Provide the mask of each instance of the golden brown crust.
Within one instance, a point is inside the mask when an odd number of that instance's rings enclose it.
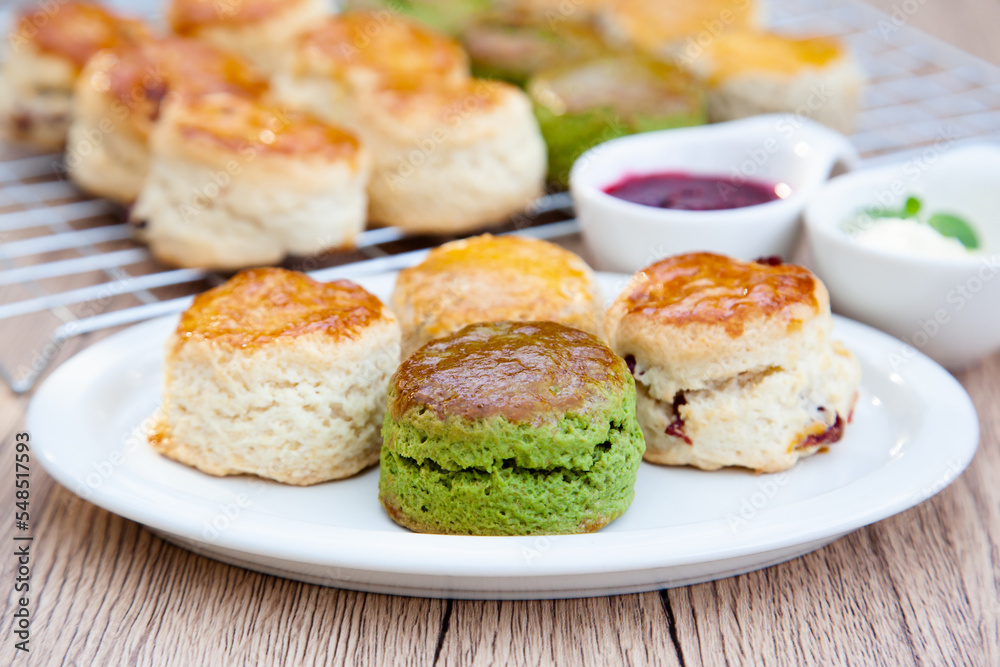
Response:
[[[59,3],[48,3],[44,6],[28,9],[19,16],[17,27],[17,35],[24,36],[40,52],[65,59],[78,70],[82,69],[89,59],[99,51],[148,37],[150,33],[148,26],[140,20],[121,17],[94,3],[71,0],[65,0]]]
[[[757,72],[789,76],[808,68],[823,68],[844,58],[845,50],[838,40],[828,37],[793,37],[765,32],[735,31],[720,35],[706,48],[705,56],[711,63],[708,79],[713,83],[746,73]]]
[[[799,266],[784,264],[775,266],[743,261],[709,253],[692,253],[667,258],[641,271],[622,296],[627,315],[639,314],[669,325],[681,326],[694,323],[722,326],[732,338],[742,335],[747,323],[787,312],[804,304],[818,314],[821,309],[816,297],[817,281],[811,272]],[[801,327],[801,320],[793,317],[787,322],[791,331]]]
[[[394,16],[385,11],[352,11],[331,17],[319,27],[302,38],[300,49],[306,60],[333,76],[343,78],[351,70],[363,69],[375,75],[378,86],[403,90],[417,90],[430,82],[459,81],[470,76],[467,55],[456,41],[411,21]]]
[[[533,423],[541,419],[560,417],[569,412],[585,412],[598,401],[605,405],[608,394],[621,392],[628,381],[626,363],[595,337],[584,332],[551,322],[495,322],[473,324],[456,333],[425,345],[403,362],[393,378],[390,390],[390,415],[397,419],[413,408],[425,407],[435,412],[439,418],[458,417],[475,420],[498,416],[515,423]]]
[[[167,19],[172,30],[178,34],[187,35],[197,32],[199,28],[211,25],[228,25],[233,26],[250,24],[260,22],[304,4],[304,0],[172,0],[167,9]]]
[[[454,135],[469,117],[485,114],[497,109],[507,102],[507,95],[521,92],[510,84],[482,79],[469,79],[458,82],[428,80],[420,87],[399,86],[378,88],[370,100],[378,106],[380,111],[405,127],[415,127],[424,132],[426,128],[446,128]]]
[[[517,320],[550,320],[597,334],[602,302],[591,270],[577,255],[554,244],[541,240],[512,236],[497,237],[487,234],[449,243],[431,250],[423,262],[400,273],[393,295],[393,306],[401,320],[409,348],[472,323],[482,321]]]
[[[384,306],[379,299],[354,283],[345,280],[323,283],[315,281],[304,274],[277,268],[261,268],[242,271],[225,283],[196,297],[194,303],[182,316],[176,332],[177,345],[192,337],[241,348],[265,344],[274,340],[292,338],[315,333],[324,333],[334,338],[356,338],[361,330],[383,317]]]
[[[533,284],[526,287],[524,296],[531,296],[527,292],[543,291],[562,295],[573,281],[579,281],[580,285],[589,284],[590,272],[577,255],[552,243],[527,237],[481,235],[433,248],[419,265],[402,271],[399,278],[404,281],[421,274],[433,274],[438,281],[482,276],[494,287],[502,285],[505,278],[528,278]]]
[[[354,135],[336,126],[324,122],[310,115],[292,110],[280,110],[250,99],[224,94],[216,94],[180,102],[171,111],[173,121],[179,134],[187,141],[238,154],[251,145],[257,153],[297,157],[320,157],[331,161],[354,158],[362,148]]]
[[[720,32],[732,29],[751,28],[757,23],[757,3],[752,0],[642,0],[617,0],[602,4],[608,22],[614,27],[610,30],[612,38],[618,41],[626,41],[632,46],[649,53],[656,53],[677,41],[706,35],[715,40]]]
[[[143,131],[148,132],[152,124],[159,117],[161,104],[167,95],[178,95],[186,98],[215,93],[225,93],[254,98],[264,93],[269,88],[266,78],[242,60],[195,40],[178,37],[170,37],[125,44],[102,53],[90,61],[87,68],[87,83],[112,98],[116,103],[124,106]]]

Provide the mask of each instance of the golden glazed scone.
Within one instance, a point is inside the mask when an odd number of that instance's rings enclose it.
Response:
[[[517,236],[497,237],[487,234],[444,244],[430,251],[423,262],[400,272],[390,303],[402,326],[404,358],[428,341],[450,334],[471,323],[498,321],[551,321],[599,335],[603,301],[593,273],[583,260],[573,253],[547,241]]]
[[[353,475],[377,462],[381,443],[379,435],[389,379],[399,363],[399,327],[393,314],[375,297],[348,280],[321,284],[300,273],[273,268],[243,271],[223,285],[198,296],[167,343],[162,402],[149,437],[150,444],[163,455],[216,476],[250,474],[294,485],[309,485]]]
[[[529,99],[521,89],[498,81],[470,80],[460,85],[430,86],[417,90],[390,89],[359,96],[358,116],[346,125],[356,131],[373,153],[375,166],[369,188],[369,220],[418,233],[459,234],[501,222],[526,208],[543,193],[547,162],[546,147]]]
[[[636,49],[655,57],[667,57],[672,50],[685,43],[700,44],[710,41],[731,30],[753,28],[759,23],[757,0],[616,0],[602,3],[598,11],[597,21],[606,39],[616,46]]]
[[[833,325],[828,294],[822,282],[803,267],[740,261],[704,252],[669,257],[637,273],[608,311],[603,324],[612,348],[628,362],[637,383],[639,416],[647,443],[646,459],[654,463],[695,466],[707,470],[739,465],[765,473],[791,468],[796,461],[839,439],[851,417],[860,381],[860,365],[847,349],[830,338]]]
[[[511,85],[469,78],[467,56],[453,40],[385,13],[351,12],[333,19],[302,41],[291,70],[275,78],[278,97],[285,102],[352,129],[373,154],[374,170],[369,190],[370,220],[415,232],[460,233],[500,221],[523,208],[542,191],[545,168],[545,147],[527,95]]]
[[[706,86],[709,117],[714,123],[768,113],[797,113],[813,119],[841,132],[850,133],[853,129],[864,79],[863,72],[845,45],[836,39],[827,37],[794,37],[765,32],[733,31],[718,37],[705,46],[689,45],[678,53],[677,61]]]
[[[326,0],[170,0],[167,9],[167,22],[176,34],[203,40],[220,49],[234,53],[249,61],[262,71],[271,74],[279,70],[300,36],[313,29],[329,12]]]
[[[170,37],[131,43],[101,52],[89,61],[77,84],[74,101],[74,113],[67,146],[67,166],[72,179],[85,190],[124,203],[133,203],[149,170],[150,153],[149,138],[166,98],[176,96],[190,98],[221,92],[253,98],[260,97],[268,88],[267,78],[243,60],[196,40],[178,37]]]
[[[121,17],[93,3],[74,0],[62,0],[24,10],[17,16],[6,41],[7,45],[0,71],[0,134],[6,139],[23,142],[43,150],[58,150],[63,146],[70,123],[74,85],[87,61],[98,51],[148,36],[150,30],[140,21]]]
[[[333,102],[346,102],[360,91],[378,88],[417,88],[427,82],[438,84],[459,84],[471,77],[468,57],[457,41],[415,22],[384,11],[351,11],[329,17],[299,39],[297,47],[276,82],[284,93],[309,99],[312,104],[327,105]]]
[[[278,109],[241,97],[222,93],[189,99],[178,98],[167,105],[151,137],[152,158],[150,170],[132,213],[133,220],[146,223],[140,234],[158,259],[174,266],[232,269],[279,263],[287,254],[312,255],[330,248],[349,246],[365,225],[370,157],[351,133],[302,112]]]

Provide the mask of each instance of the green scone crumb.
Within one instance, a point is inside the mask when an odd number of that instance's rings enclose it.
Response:
[[[381,457],[380,500],[394,521],[415,531],[466,535],[525,535],[595,532],[624,513],[633,500],[636,474],[644,452],[644,440],[635,416],[635,385],[625,363],[591,335],[551,323],[494,323],[474,325],[442,340],[428,344],[404,362],[390,386]],[[563,388],[572,388],[575,395],[552,398]]]

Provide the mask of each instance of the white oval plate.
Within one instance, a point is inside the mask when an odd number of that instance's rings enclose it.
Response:
[[[469,537],[414,534],[393,524],[377,501],[377,468],[350,479],[300,489],[248,477],[215,478],[157,455],[144,440],[142,423],[158,405],[164,342],[176,323],[174,316],[131,327],[84,350],[52,374],[35,395],[28,412],[28,425],[39,460],[57,481],[92,503],[139,523],[196,552],[240,566],[303,581],[358,590],[418,596],[493,599],[567,598],[647,591],[720,578],[772,565],[812,551],[851,531],[910,508],[942,489],[965,469],[978,447],[978,418],[969,397],[954,378],[924,355],[903,358],[899,341],[863,325],[838,317],[835,332],[861,360],[864,376],[859,403],[843,440],[784,474],[759,475],[737,470],[710,472],[641,464],[634,503],[624,516],[596,534],[546,537]],[[356,281],[385,300],[391,290],[396,274],[385,274]],[[601,274],[606,294],[615,294],[624,286],[625,275]]]

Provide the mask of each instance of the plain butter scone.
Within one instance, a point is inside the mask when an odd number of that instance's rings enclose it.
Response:
[[[166,14],[171,29],[177,34],[202,40],[218,48],[237,54],[252,63],[259,69],[270,74],[278,70],[287,54],[301,35],[310,30],[329,12],[326,0],[170,0]]]
[[[494,236],[487,234],[448,243],[430,250],[424,262],[400,272],[391,299],[391,305],[402,325],[404,358],[428,341],[453,333],[469,324],[496,321],[551,321],[599,335],[604,302],[593,272],[581,258],[566,249],[544,240],[515,236]]]
[[[845,44],[831,37],[792,37],[774,33],[736,30],[720,35],[707,45],[679,52],[677,61],[706,86],[709,119],[714,122],[728,121],[761,114],[787,112],[809,117],[843,133],[852,133],[865,76]]]
[[[757,0],[617,0],[600,2],[597,7],[597,23],[607,41],[620,47],[635,48],[651,56],[666,59],[672,50],[683,44],[699,45],[717,39],[721,34],[734,29],[751,29],[759,23],[760,9]]]
[[[226,283],[197,297],[168,342],[164,370],[163,400],[148,440],[164,456],[217,476],[251,474],[295,485],[309,485],[353,475],[378,461],[381,442],[379,431],[385,408],[388,383],[399,362],[399,327],[393,315],[378,299],[350,281],[319,283],[302,274],[275,268],[242,271]]]
[[[471,77],[468,56],[458,42],[419,23],[395,16],[386,11],[349,11],[325,19],[300,38],[291,58],[286,60],[284,70],[275,78],[275,84],[281,92],[305,105],[313,105],[325,108],[332,102],[347,103],[361,90],[401,86],[417,88],[428,82],[440,84],[458,84]],[[348,111],[335,105],[326,111],[333,113]]]
[[[74,100],[74,111],[67,144],[67,166],[72,179],[86,191],[129,205],[137,196],[148,172],[150,158],[149,135],[160,116],[162,104],[169,97],[192,97],[221,92],[255,98],[268,90],[268,80],[243,60],[195,40],[177,37],[139,41],[101,52],[89,61],[77,83]]]
[[[332,19],[303,38],[288,70],[275,78],[275,93],[282,101],[349,128],[360,137],[373,154],[374,168],[369,190],[370,220],[414,232],[460,233],[501,221],[524,208],[542,192],[546,165],[546,150],[527,95],[512,85],[470,78],[467,56],[455,41],[405,20],[373,12],[350,12]]]
[[[278,263],[288,254],[309,256],[331,248],[350,246],[365,224],[367,204],[366,188],[370,172],[370,157],[352,134],[303,113],[279,110],[238,96],[218,94],[192,99],[178,99],[167,105],[151,137],[152,159],[149,175],[132,212],[132,219],[146,225],[140,233],[158,259],[170,265],[230,269]]]
[[[770,266],[702,252],[667,258],[637,273],[606,314],[605,327],[612,348],[630,364],[637,384],[639,417],[647,443],[646,459],[654,463],[694,466],[709,470],[738,465],[765,473],[790,469],[796,461],[839,439],[851,417],[860,381],[860,366],[851,352],[830,338],[833,324],[826,287],[805,268],[791,265]]]
[[[6,38],[7,48],[0,70],[0,133],[4,138],[27,143],[42,150],[59,150],[63,145],[70,125],[74,87],[81,71],[92,56],[98,51],[148,36],[150,30],[140,21],[120,17],[94,3],[63,0],[25,10],[19,14]]]

